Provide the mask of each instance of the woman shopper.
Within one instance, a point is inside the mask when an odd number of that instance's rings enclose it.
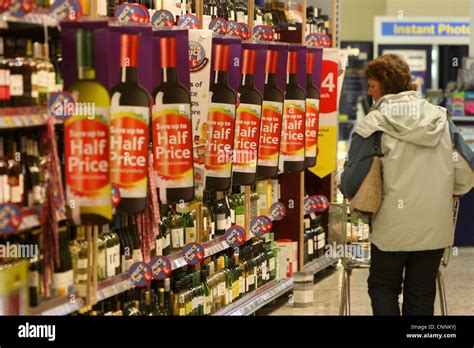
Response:
[[[457,131],[452,121],[447,118],[446,109],[431,104],[425,100],[414,90],[408,65],[398,55],[386,54],[370,62],[365,70],[368,83],[368,93],[375,101],[369,112],[358,124],[352,136],[350,148],[341,178],[341,192],[348,198],[354,197],[368,172],[372,162],[372,151],[377,134],[381,134],[381,147],[383,155],[381,162],[383,183],[382,202],[377,214],[372,218],[371,249],[371,263],[368,286],[374,315],[401,315],[398,299],[403,287],[402,315],[433,315],[436,292],[436,277],[444,249],[453,243],[453,198],[469,192],[474,185],[474,155]]]

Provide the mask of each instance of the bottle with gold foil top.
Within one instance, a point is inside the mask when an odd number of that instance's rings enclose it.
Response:
[[[110,222],[112,215],[111,188],[109,177],[109,115],[110,99],[107,89],[97,81],[94,65],[94,31],[90,29],[77,29],[77,48],[78,79],[68,88],[78,106],[73,116],[67,118],[64,123],[67,200],[70,214],[75,224],[104,224]]]

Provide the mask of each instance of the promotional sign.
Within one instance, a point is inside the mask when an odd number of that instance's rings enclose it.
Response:
[[[186,262],[190,265],[195,265],[199,264],[203,261],[205,254],[204,248],[203,248],[201,244],[194,242],[185,245],[183,249],[183,255],[185,259]]]
[[[258,217],[252,220],[250,224],[250,231],[252,232],[254,236],[259,237],[263,236],[264,234],[269,232],[270,231],[272,226],[271,223],[269,226],[268,222],[268,218],[264,216],[258,216]]]
[[[250,37],[250,27],[245,23],[239,23],[241,22],[237,23],[240,25],[240,38],[244,40],[248,40]]]
[[[17,205],[13,204],[0,204],[0,235],[9,234],[15,232],[21,224],[23,218],[23,214],[21,210]]]
[[[244,228],[240,226],[234,226],[228,229],[227,229],[224,235],[224,238],[228,245],[233,248],[237,248],[244,244],[246,240],[246,234]]]
[[[137,262],[132,264],[128,270],[128,276],[132,284],[136,287],[142,288],[148,285],[151,281],[153,279],[151,266],[144,262]]]
[[[116,8],[114,12],[114,16],[120,25],[125,25],[131,23],[143,23],[149,21],[149,12],[137,4],[129,3],[125,3],[120,5]]]
[[[273,203],[270,209],[270,219],[273,221],[281,221],[286,215],[286,208],[284,204],[280,202]]]
[[[189,53],[191,104],[193,135],[193,151],[196,195],[202,197],[204,188],[205,170],[204,166],[205,160],[208,124],[207,123],[207,118],[209,102],[209,79],[211,67],[212,41],[212,31],[205,29],[198,29],[189,31]]]
[[[56,0],[53,4],[50,9],[50,14],[54,17],[59,21],[64,21],[62,20],[71,21],[75,21],[79,20],[82,16],[82,8],[80,2],[77,0]]]
[[[212,20],[209,25],[209,29],[212,30],[214,36],[218,37],[222,37],[226,35],[228,31],[228,24],[226,20],[222,18],[217,18],[213,20]]]
[[[48,100],[48,109],[49,115],[58,120],[64,120],[70,116],[74,115],[75,109],[75,103],[74,99],[70,93],[66,92],[57,92],[51,94]]]
[[[179,19],[177,24],[179,28],[194,29],[198,29],[199,27],[199,21],[197,17],[192,14],[186,14]]]
[[[153,278],[155,280],[163,280],[169,277],[171,273],[172,269],[172,266],[170,260],[165,256],[154,256],[150,262],[150,266],[152,270]]]
[[[22,17],[29,13],[32,10],[33,6],[33,1],[31,0],[11,0],[9,10],[10,14],[16,17]]]
[[[348,59],[346,51],[335,49],[324,49],[323,54],[322,75],[321,79],[320,100],[319,128],[318,139],[318,157],[316,166],[308,169],[322,179],[336,169],[337,142],[338,138],[338,106],[342,88],[347,59]]]
[[[174,23],[174,17],[172,13],[170,11],[162,9],[155,12],[152,17],[151,21],[153,30],[156,30],[173,27]]]
[[[112,196],[112,203],[114,208],[115,208],[119,205],[121,198],[120,190],[119,189],[116,185],[112,184],[111,186],[112,190],[111,192]]]

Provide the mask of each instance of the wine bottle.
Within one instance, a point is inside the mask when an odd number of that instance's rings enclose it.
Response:
[[[25,58],[26,64],[30,66],[31,68],[31,106],[35,106],[39,105],[39,71],[36,62],[33,57],[33,44],[31,40],[27,38],[26,43]]]
[[[10,189],[8,179],[8,173],[9,169],[8,162],[4,159],[6,158],[5,153],[4,141],[4,137],[0,137],[0,204],[2,204],[10,202]]]
[[[288,51],[288,68],[287,83],[285,95],[281,140],[280,157],[280,171],[285,172],[299,172],[304,169],[305,159],[305,123],[306,95],[304,91],[298,84],[297,78],[298,66],[298,51]]]
[[[33,45],[33,59],[35,63],[36,67],[36,85],[37,101],[38,99],[37,105],[42,106],[46,106],[48,101],[49,83],[49,75],[48,68],[44,59],[43,54],[43,45],[36,41]]]
[[[184,245],[184,229],[181,217],[177,212],[174,212],[171,219],[171,252],[177,252],[181,250]]]
[[[0,107],[5,107],[9,106],[10,100],[10,68],[8,64],[8,60],[6,59],[4,45],[4,38],[0,36]]]
[[[36,155],[35,143],[31,138],[26,141],[26,158],[28,170],[30,176],[31,190],[31,198],[29,198],[30,204],[43,204],[44,200],[41,184],[41,169],[39,166],[39,159]]]
[[[103,225],[102,228],[101,234],[99,235],[97,243],[98,247],[97,266],[98,272],[98,280],[101,281],[106,279],[107,277],[107,259],[106,246],[108,237],[107,237],[103,228],[107,225]]]
[[[69,245],[68,227],[63,226],[58,229],[59,250],[60,250],[59,257],[60,255],[59,264],[55,268],[53,276],[53,286],[54,292],[56,296],[64,296],[72,292],[73,283],[74,277],[72,267],[72,260]]]
[[[236,184],[241,185],[251,185],[255,183],[256,175],[258,147],[260,132],[262,97],[260,93],[255,87],[254,83],[256,62],[256,50],[252,49],[244,49],[242,55],[242,82],[239,90],[240,102],[237,111],[235,126],[235,137],[232,181]]]
[[[95,79],[94,58],[94,31],[89,29],[77,29],[77,48],[78,80],[70,86],[69,91],[73,96],[76,102],[84,106],[76,109],[75,114],[65,120],[64,132],[65,138],[66,177],[68,202],[74,201],[74,205],[67,205],[71,210],[73,221],[77,224],[104,224],[109,222],[112,216],[111,189],[109,178],[109,113],[110,99],[107,89]]]
[[[205,160],[206,177],[205,180],[205,189],[212,190],[224,191],[229,189],[231,184],[231,175],[232,165],[230,159],[233,153],[234,143],[235,113],[237,98],[234,90],[228,86],[227,77],[230,46],[226,45],[216,44],[213,49],[214,65],[214,79],[211,84],[210,90],[212,95],[208,111],[208,123],[209,131],[208,136],[209,140]]]
[[[17,150],[17,143],[12,139],[14,138],[9,138],[9,158],[8,165],[9,163],[8,172],[8,183],[10,191],[9,195],[10,197],[10,202],[16,204],[20,204],[23,202],[24,188],[23,174],[21,164],[21,154]]]
[[[197,234],[196,225],[196,214],[194,210],[193,211],[183,214],[183,220],[185,231],[185,244],[199,241]]]
[[[136,217],[132,215],[131,214],[128,218],[129,224],[129,233],[131,237],[130,238],[132,242],[133,250],[133,254],[132,256],[134,264],[136,262],[142,262],[143,260],[143,255],[141,249],[141,240],[139,234],[138,228],[136,224]]]
[[[278,173],[278,169],[280,146],[284,97],[283,93],[277,84],[277,75],[279,51],[268,49],[266,57],[266,78],[264,90],[262,112],[258,159],[257,173],[257,177],[263,179],[268,179],[277,177]]]
[[[139,35],[122,34],[120,38],[121,47],[120,52],[121,75],[120,83],[112,89],[111,96],[110,148],[110,180],[120,191],[121,198],[116,211],[132,214],[140,213],[146,209],[147,185],[147,168],[150,108],[151,100],[147,91],[138,83],[138,67]]]
[[[161,202],[165,203],[170,202],[191,201],[194,197],[194,178],[192,132],[192,126],[190,106],[191,101],[189,91],[178,81],[177,46],[177,38],[160,38],[160,63],[162,70],[162,82],[154,91],[154,102],[152,120],[154,156],[154,165],[157,176],[157,184]]]
[[[214,213],[216,224],[216,228],[215,235],[224,235],[226,230],[229,226],[228,225],[229,222],[228,217],[230,216],[230,212],[226,205],[224,192],[217,192],[217,198],[216,202],[214,206]]]
[[[319,125],[319,110],[320,92],[314,85],[313,80],[315,52],[307,52],[307,68],[306,111],[305,143],[305,167],[308,168],[315,166],[317,159],[317,145]]]
[[[39,256],[35,252],[33,256],[30,260],[29,265],[29,278],[28,282],[29,286],[29,292],[30,306],[37,306],[39,303],[40,274],[39,270],[40,268]],[[30,240],[33,245],[39,245],[39,234],[34,234],[32,231]]]
[[[25,57],[26,55],[26,43],[25,39],[19,39],[15,42],[14,38],[7,38],[6,46],[9,53],[10,81],[10,106],[14,107],[31,106],[33,105],[32,92],[32,68]]]

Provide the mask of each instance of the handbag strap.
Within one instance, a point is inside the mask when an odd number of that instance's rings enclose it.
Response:
[[[383,132],[381,131],[377,131],[376,133],[375,131],[375,136],[373,148],[372,150],[373,156],[380,157],[384,157],[384,155],[382,149],[381,140]]]

